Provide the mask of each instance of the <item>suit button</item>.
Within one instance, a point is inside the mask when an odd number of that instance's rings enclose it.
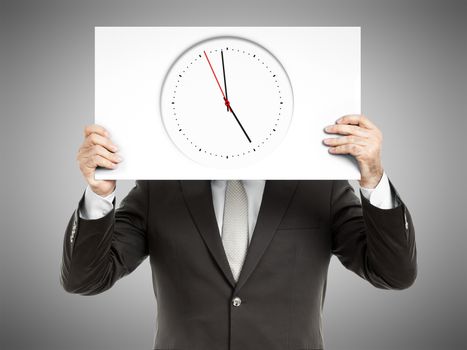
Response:
[[[241,300],[239,297],[235,297],[232,301],[232,305],[236,307],[240,306],[242,301]]]

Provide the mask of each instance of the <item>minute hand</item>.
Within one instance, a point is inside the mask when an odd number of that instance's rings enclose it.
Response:
[[[225,69],[224,60],[223,50],[221,50],[221,56],[222,66],[223,74],[224,84],[225,94],[225,98],[228,102],[228,95],[226,79]],[[227,111],[229,111],[230,107],[231,106],[227,105]]]
[[[235,118],[235,119],[245,135],[249,142],[251,143],[251,140],[245,130],[241,123],[232,109],[229,101],[224,93],[224,92],[221,86],[213,68],[209,59],[206,52],[204,51],[203,51],[209,65],[212,72],[223,97],[225,105],[227,106],[228,110],[230,110]]]

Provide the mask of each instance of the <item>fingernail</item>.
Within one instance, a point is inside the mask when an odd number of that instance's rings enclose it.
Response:
[[[325,131],[330,131],[331,130],[331,126],[327,126],[326,128],[325,126]]]
[[[119,162],[123,161],[123,158],[121,156],[117,156],[117,161]]]
[[[111,147],[114,152],[118,151],[118,148],[114,145],[111,146]]]

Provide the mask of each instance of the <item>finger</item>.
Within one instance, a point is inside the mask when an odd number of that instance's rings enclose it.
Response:
[[[344,144],[346,145],[342,145],[334,147],[329,148],[329,152],[333,154],[349,154],[355,156],[356,156],[360,153],[361,147],[361,146],[353,144]]]
[[[376,125],[363,115],[345,115],[337,120],[336,123],[339,124],[350,124],[357,125],[370,129],[377,129]]]
[[[86,166],[90,168],[95,168],[98,166],[110,169],[113,169],[117,167],[117,164],[116,164],[105,158],[99,155],[96,155],[89,157],[86,163]]]
[[[115,152],[119,149],[106,137],[104,137],[95,133],[91,133],[91,134],[87,136],[85,142],[84,141],[85,146],[89,146],[98,145],[102,146],[106,148],[111,152]]]
[[[338,146],[346,144],[354,144],[363,146],[367,144],[368,139],[360,137],[354,136],[341,136],[343,137],[332,138],[328,138],[323,140],[324,144],[328,145],[329,146]]]
[[[122,161],[122,158],[118,155],[114,153],[110,152],[104,147],[100,145],[96,145],[92,147],[91,152],[92,155],[98,155],[103,157],[113,162],[114,163],[118,163]]]
[[[84,136],[86,137],[93,133],[95,133],[105,137],[109,137],[110,135],[108,131],[103,127],[97,124],[93,124],[91,125],[87,125],[84,130]]]
[[[369,136],[369,132],[363,128],[359,127],[359,126],[343,124],[336,124],[325,127],[325,131],[328,133],[332,133],[346,135],[353,135],[361,137],[367,137]]]
[[[94,162],[92,162],[92,157],[99,156],[115,164],[121,163],[122,159],[118,154],[109,152],[107,149],[99,145],[95,145],[81,151],[78,155],[77,159],[79,163],[91,168],[95,166]]]

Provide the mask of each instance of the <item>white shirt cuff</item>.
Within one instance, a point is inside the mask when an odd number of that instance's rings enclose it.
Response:
[[[79,209],[79,214],[80,218],[89,220],[93,220],[98,219],[103,217],[110,212],[113,208],[113,201],[115,197],[115,189],[112,193],[105,197],[103,197],[93,192],[89,185],[86,188],[84,198],[84,204]]]
[[[360,187],[362,195],[373,205],[381,209],[391,209],[397,207],[397,202],[395,201],[395,197],[391,190],[388,178],[385,171],[382,176],[381,180],[374,189]]]

